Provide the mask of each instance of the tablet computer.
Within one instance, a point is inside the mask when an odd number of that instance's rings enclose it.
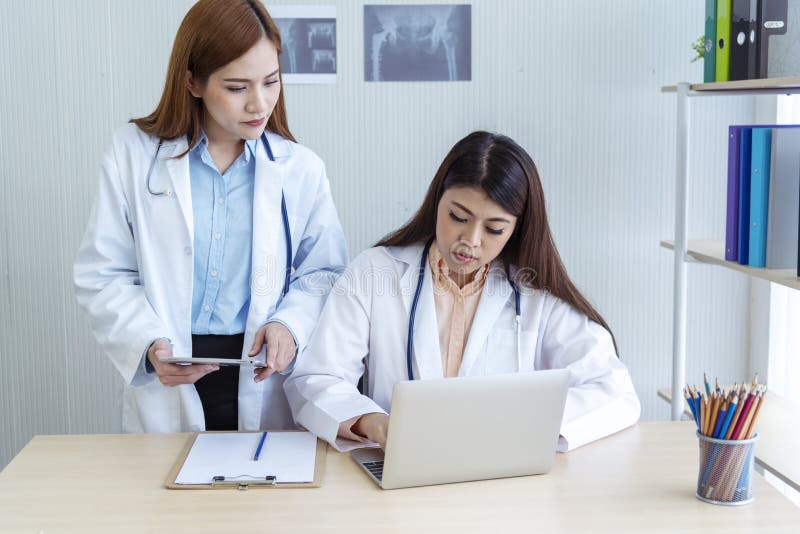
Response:
[[[238,357],[230,359],[224,358],[198,357],[159,357],[158,360],[162,362],[181,365],[204,364],[214,364],[222,366],[233,366],[261,368],[266,367],[266,364],[262,361],[252,358],[243,359]]]

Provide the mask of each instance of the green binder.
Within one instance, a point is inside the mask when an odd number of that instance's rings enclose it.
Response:
[[[717,44],[716,48],[715,67],[716,74],[715,79],[716,82],[729,81],[730,47],[731,17],[731,0],[717,0],[717,17],[716,36]]]
[[[703,58],[704,68],[704,83],[714,82],[716,79],[715,57],[716,53],[716,27],[717,23],[716,12],[716,6],[717,0],[706,0],[705,36],[704,39],[704,54]]]

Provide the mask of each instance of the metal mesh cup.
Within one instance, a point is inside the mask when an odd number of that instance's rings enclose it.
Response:
[[[698,433],[699,445],[699,468],[696,497],[701,500],[709,503],[723,505],[743,505],[753,501],[752,484],[755,441],[759,438],[757,434],[750,439],[742,440],[729,440],[715,439]]]

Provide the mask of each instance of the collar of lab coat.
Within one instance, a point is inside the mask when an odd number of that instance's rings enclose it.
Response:
[[[185,136],[170,140],[164,140],[161,150],[172,184],[174,193],[178,201],[189,235],[194,236],[193,223],[189,163],[188,157],[174,158],[178,155],[186,151],[188,147],[188,142]],[[282,191],[282,175],[277,169],[277,164],[290,154],[291,146],[288,140],[277,134],[267,131],[266,135],[276,162],[270,161],[263,143],[259,141],[256,147],[256,185],[258,189],[259,180],[267,180],[267,176],[277,176],[281,178],[270,182],[271,186],[277,185],[277,205],[273,194],[269,195],[268,200],[269,207],[279,206],[277,212],[280,213],[280,191]],[[256,193],[254,200],[254,209],[257,213],[265,207],[259,205],[259,197]],[[275,193],[275,187],[268,187],[271,193]]]
[[[504,308],[509,305],[513,308],[513,290],[509,283],[502,262],[494,260],[490,267],[468,338],[458,376],[467,376],[478,360],[487,339]],[[432,275],[428,272],[424,278],[416,313],[413,346],[413,354],[416,365],[415,376],[423,379],[443,377],[443,371],[438,333],[438,325],[434,300]],[[407,315],[410,313],[418,280],[419,266],[424,248],[424,244],[420,243],[415,245],[400,247],[387,247],[386,251],[389,256],[405,266],[400,281],[400,289]],[[514,324],[510,323],[499,328],[514,328]]]
[[[274,156],[276,159],[285,157],[289,155],[291,147],[290,142],[285,138],[277,134],[265,130],[266,135]],[[169,140],[164,140],[162,144],[162,149],[165,155],[169,151],[169,157],[173,157],[185,151],[188,147],[188,141],[184,136]],[[154,146],[158,144],[158,139],[153,137]],[[259,137],[258,144],[264,146]]]
[[[190,150],[190,153],[200,151],[201,157],[206,164],[209,165],[211,157],[205,146],[208,142],[208,138],[204,131],[201,130],[200,137],[197,144]],[[245,156],[245,161],[249,162],[251,157],[255,157],[257,150],[257,146],[260,142],[260,138],[256,139],[250,139],[245,141],[245,148],[243,152]]]

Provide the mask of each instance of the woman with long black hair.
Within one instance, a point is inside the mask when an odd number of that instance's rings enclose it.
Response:
[[[351,446],[339,439],[385,443],[393,386],[397,381],[565,368],[572,371],[558,448],[566,451],[622,429],[637,422],[641,408],[628,372],[617,356],[615,342],[607,323],[569,279],[550,232],[542,186],[534,163],[525,150],[506,136],[477,131],[455,144],[441,165],[417,214],[406,224],[357,257],[334,286],[304,357],[284,385],[296,422],[340,448]],[[356,387],[363,375],[363,395]]]

